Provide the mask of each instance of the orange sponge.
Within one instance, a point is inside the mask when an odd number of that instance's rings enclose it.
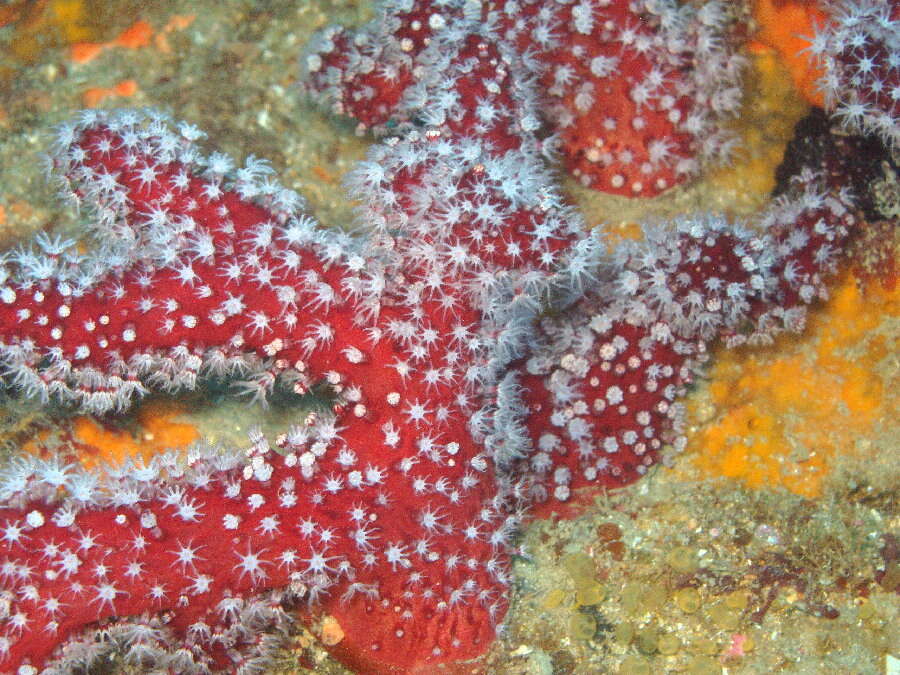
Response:
[[[79,458],[86,468],[92,468],[100,463],[119,464],[130,457],[148,460],[155,454],[170,449],[182,449],[200,438],[199,432],[193,425],[177,421],[176,417],[185,412],[177,403],[170,401],[154,401],[142,406],[136,415],[141,431],[136,435],[127,430],[109,429],[98,424],[93,418],[85,416],[76,418],[73,423],[72,434],[74,438],[85,451]]]
[[[693,436],[689,445],[695,452],[694,463],[704,474],[738,478],[751,487],[780,485],[802,496],[816,497],[836,454],[853,452],[858,439],[872,434],[882,419],[890,419],[897,405],[896,385],[882,380],[880,364],[897,350],[890,333],[878,329],[886,319],[900,315],[900,294],[896,287],[871,284],[862,293],[855,277],[849,274],[834,290],[832,301],[813,315],[803,336],[785,336],[769,349],[736,349],[720,354],[710,372],[709,396],[719,415]]]
[[[816,83],[823,73],[804,50],[808,48],[815,28],[826,20],[826,15],[814,0],[753,0],[753,16],[759,26],[752,49],[772,48],[778,52],[789,71],[798,90],[810,104],[820,106],[824,103],[822,94],[817,88]]]

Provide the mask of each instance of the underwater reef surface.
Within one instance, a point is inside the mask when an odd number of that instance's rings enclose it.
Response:
[[[599,499],[574,521],[540,520],[525,528],[515,562],[512,603],[504,631],[488,656],[488,670],[501,673],[636,672],[815,672],[816,665],[837,672],[882,673],[889,654],[899,653],[891,625],[897,621],[898,554],[897,529],[897,292],[860,256],[860,265],[833,283],[831,300],[816,308],[803,335],[780,338],[773,346],[715,354],[709,371],[688,397],[688,449],[637,483]],[[239,158],[250,154],[270,158],[284,183],[304,194],[321,223],[351,223],[354,205],[344,196],[340,179],[364,153],[369,141],[354,134],[353,125],[322,113],[296,89],[298,55],[314,30],[330,23],[359,24],[371,10],[361,3],[172,2],[146,10],[137,3],[15,2],[0,20],[0,239],[6,247],[41,229],[76,234],[74,213],[60,209],[44,179],[41,160],[53,127],[82,107],[160,106],[208,131],[218,147]],[[643,201],[588,192],[571,180],[565,184],[587,220],[626,240],[635,234],[635,222],[700,211],[747,218],[768,202],[785,146],[807,111],[778,52],[762,43],[749,50],[744,106],[733,127],[743,141],[732,167],[708,170],[697,181]],[[289,427],[293,411],[273,405],[266,410],[207,391],[170,400],[149,399],[122,420],[95,419],[61,410],[45,411],[12,397],[3,401],[4,423],[0,433],[7,454],[41,451],[42,439],[65,432],[82,445],[84,466],[186,446],[201,436],[224,444],[243,445],[248,429],[259,426],[272,437]],[[343,672],[318,645],[340,643],[340,626],[328,616],[295,633],[278,660],[286,673],[303,664],[319,672]],[[897,178],[887,165],[879,170],[886,213]]]

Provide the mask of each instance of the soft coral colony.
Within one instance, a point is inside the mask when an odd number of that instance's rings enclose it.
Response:
[[[383,133],[346,182],[362,206],[358,233],[319,228],[297,195],[274,181],[267,163],[251,158],[239,169],[222,153],[202,154],[199,131],[154,112],[86,113],[60,130],[52,162],[63,192],[89,213],[92,249],[78,254],[70,243],[44,236],[4,258],[0,335],[8,381],[31,395],[97,413],[122,410],[148,389],[185,390],[204,377],[226,377],[262,399],[275,387],[328,393],[329,408],[309,412],[277,440],[253,435],[246,449],[195,448],[185,457],[165,455],[91,475],[57,460],[16,459],[3,471],[1,520],[0,671],[71,672],[113,648],[134,665],[176,672],[265,669],[298,604],[336,617],[345,635],[334,654],[361,672],[404,672],[473,658],[486,651],[506,611],[512,538],[523,518],[558,506],[590,486],[628,484],[657,460],[665,444],[679,445],[680,398],[712,340],[759,341],[802,326],[806,305],[825,294],[824,282],[860,222],[840,174],[804,170],[752,229],[707,216],[646,228],[644,240],[607,253],[601,233],[588,230],[564,199],[547,164],[557,152],[585,185],[632,195],[654,194],[691,176],[703,162],[726,154],[731,142],[718,121],[735,110],[739,63],[721,3],[695,9],[666,2],[384,2],[377,19],[356,34],[329,28],[305,57],[307,88],[333,108]],[[850,47],[833,25],[814,45],[846,70],[866,47],[878,53],[883,92],[859,94],[860,77],[836,76],[837,100],[865,100],[860,124],[893,142],[897,113],[897,9],[856,2],[834,11],[866,44]]]

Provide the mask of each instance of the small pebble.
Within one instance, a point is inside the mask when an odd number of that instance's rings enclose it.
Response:
[[[701,605],[701,596],[696,588],[688,587],[675,591],[674,598],[675,603],[684,613],[691,614],[697,611]]]
[[[554,609],[560,606],[566,597],[566,593],[562,589],[554,588],[545,595],[542,605],[544,609]]]
[[[605,589],[599,584],[594,583],[590,585],[577,589],[576,596],[576,601],[579,606],[585,606],[596,605],[603,601],[605,597]]]
[[[575,639],[588,641],[594,637],[596,630],[596,622],[592,616],[579,612],[575,612],[570,621],[570,632]]]
[[[658,645],[659,637],[657,629],[651,625],[640,630],[636,637],[636,643],[639,651],[644,654],[651,655],[658,651]]]
[[[622,645],[626,646],[630,644],[634,637],[634,628],[632,624],[627,622],[616,624],[615,631],[615,640]]]
[[[344,632],[337,620],[333,617],[327,615],[323,620],[321,638],[322,643],[327,646],[334,646],[343,640],[344,636]]]
[[[673,569],[678,572],[686,574],[694,572],[698,569],[698,563],[696,553],[692,548],[685,546],[680,546],[671,550],[666,557],[666,562]]]
[[[721,675],[722,671],[721,665],[714,658],[702,656],[703,657],[696,657],[689,663],[687,672],[691,675]]]
[[[650,665],[643,659],[634,655],[630,655],[623,660],[618,671],[622,675],[650,675],[652,671]]]
[[[717,627],[723,630],[736,630],[740,623],[740,611],[734,609],[730,607],[724,602],[718,602],[707,609],[708,616]]]
[[[612,542],[621,539],[622,535],[621,529],[615,523],[607,522],[598,526],[597,531],[598,540],[605,542]]]
[[[669,633],[659,636],[658,645],[658,649],[661,654],[666,655],[673,655],[679,652],[681,645],[680,641],[674,634]]]
[[[589,579],[593,579],[595,572],[595,568],[593,559],[584,553],[573,553],[564,556],[561,562],[563,567],[569,574],[577,584]]]

